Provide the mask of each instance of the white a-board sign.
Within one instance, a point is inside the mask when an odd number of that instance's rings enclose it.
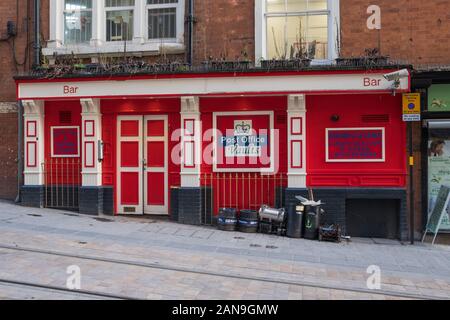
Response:
[[[434,244],[442,222],[443,218],[445,214],[449,214],[448,209],[450,201],[450,187],[446,186],[442,186],[437,197],[435,206],[429,218],[422,241],[423,243],[428,232],[434,233],[432,244]]]

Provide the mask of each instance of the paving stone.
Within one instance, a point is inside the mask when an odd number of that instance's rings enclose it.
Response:
[[[415,246],[400,246],[398,242],[382,241],[372,239],[340,244],[323,243],[257,234],[228,233],[201,227],[185,227],[173,223],[123,217],[109,217],[113,222],[103,223],[86,216],[73,217],[65,215],[63,211],[32,209],[25,211],[11,204],[0,203],[0,244],[17,244],[22,246],[101,257],[160,264],[221,273],[224,277],[111,264],[99,261],[87,261],[65,257],[47,256],[25,252],[7,253],[7,250],[0,250],[0,277],[9,277],[65,285],[67,265],[79,263],[83,271],[83,285],[102,291],[139,295],[142,299],[254,299],[263,298],[272,299],[392,299],[388,296],[324,289],[318,289],[303,285],[286,285],[275,282],[315,283],[322,286],[364,288],[367,275],[365,270],[370,262],[381,266],[383,286],[395,291],[449,297],[450,287],[450,251],[448,247],[423,245]],[[274,282],[251,281],[233,278],[232,274],[241,276],[271,278]],[[9,287],[6,297],[27,295],[27,290],[22,288],[16,292]],[[28,296],[38,298],[59,296],[48,292],[33,292]],[[5,290],[0,285],[0,297],[5,297]],[[28,213],[43,215],[39,218],[27,216]],[[258,244],[262,247],[251,249],[250,244]],[[19,218],[6,221],[14,213]],[[276,246],[275,250],[268,250],[265,246]],[[86,240],[87,244],[79,244],[80,240]]]

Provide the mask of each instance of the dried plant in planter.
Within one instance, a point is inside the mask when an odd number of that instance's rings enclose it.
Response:
[[[374,67],[385,66],[389,64],[389,56],[382,56],[377,48],[371,48],[365,49],[365,53],[363,56],[359,57],[340,58],[336,59],[336,63],[338,66],[361,67],[369,68]]]
[[[272,31],[275,51],[277,58],[269,60],[260,60],[261,68],[271,70],[296,70],[305,68],[310,66],[311,61],[309,58],[310,55],[315,56],[315,44],[314,42],[309,51],[305,45],[305,38],[303,35],[303,28],[301,19],[299,19],[299,28],[296,37],[296,42],[289,47],[289,60],[287,57],[287,49],[288,45],[285,40],[284,51],[281,55],[280,53],[276,37],[275,29],[272,27]]]

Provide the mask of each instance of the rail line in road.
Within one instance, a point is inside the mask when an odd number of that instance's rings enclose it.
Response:
[[[0,278],[0,286],[3,285],[22,288],[28,288],[34,291],[42,291],[47,293],[51,292],[55,293],[59,293],[70,296],[91,299],[95,298],[103,300],[141,300],[139,298],[111,294],[93,291],[85,290],[72,290],[67,288],[56,286],[47,285],[16,280],[4,279]]]
[[[420,300],[439,300],[446,299],[443,297],[401,292],[386,290],[372,290],[345,286],[333,285],[326,285],[304,281],[292,280],[283,280],[266,277],[253,276],[236,273],[222,273],[198,269],[176,266],[165,265],[157,263],[149,263],[143,262],[91,256],[48,250],[0,244],[0,249],[46,255],[55,256],[108,263],[161,270],[172,272],[178,272],[232,279],[253,281],[313,288],[333,290],[374,295],[381,295],[396,298]],[[81,291],[74,291],[61,287],[54,287],[33,283],[27,283],[15,280],[5,279],[0,279],[0,283],[7,283],[52,290],[84,294],[88,296],[95,296],[114,299],[125,300],[134,300],[138,298],[103,293],[99,292]]]

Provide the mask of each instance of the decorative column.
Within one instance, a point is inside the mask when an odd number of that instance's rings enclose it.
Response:
[[[82,185],[80,191],[80,213],[97,215],[103,212],[102,170],[101,156],[102,150],[102,119],[100,107],[100,101],[97,99],[81,99],[80,101],[82,108],[82,136],[81,140],[82,156]]]
[[[21,197],[23,205],[33,207],[43,207],[44,203],[44,162],[45,158],[44,151],[45,142],[44,129],[45,122],[44,121],[45,113],[43,101],[29,100],[22,101],[24,109],[24,185],[21,189]]]
[[[199,97],[181,97],[181,126],[182,130],[181,145],[181,157],[182,161],[181,170],[181,187],[200,187],[201,155],[201,126],[199,106]]]
[[[198,97],[189,96],[187,97],[181,97],[181,127],[182,131],[181,136],[181,187],[178,191],[178,219],[180,223],[197,225],[201,224],[201,203],[202,205],[201,196],[202,195],[200,178],[201,170],[201,158],[202,150],[201,137],[202,131],[201,126],[199,101]]]
[[[146,10],[135,10],[134,13],[134,33],[133,44],[140,45],[144,44],[145,40],[145,32],[146,34],[145,26],[147,26],[147,23],[145,23],[146,15]],[[144,0],[135,0],[135,4],[137,8],[145,8],[148,1]]]
[[[286,197],[286,204],[293,200],[295,195],[303,194],[306,189],[306,175],[307,177],[306,167],[306,104],[304,95],[290,95],[288,98],[288,174],[288,187]]]
[[[105,10],[104,1],[93,1],[92,6],[92,11],[95,16],[92,20],[92,37],[90,40],[90,45],[94,47],[98,47],[105,43],[106,37],[106,32],[104,24],[106,25],[103,19],[98,18],[99,14],[105,14]],[[93,61],[99,63],[98,58],[94,56]],[[58,19],[61,20],[63,19]]]

